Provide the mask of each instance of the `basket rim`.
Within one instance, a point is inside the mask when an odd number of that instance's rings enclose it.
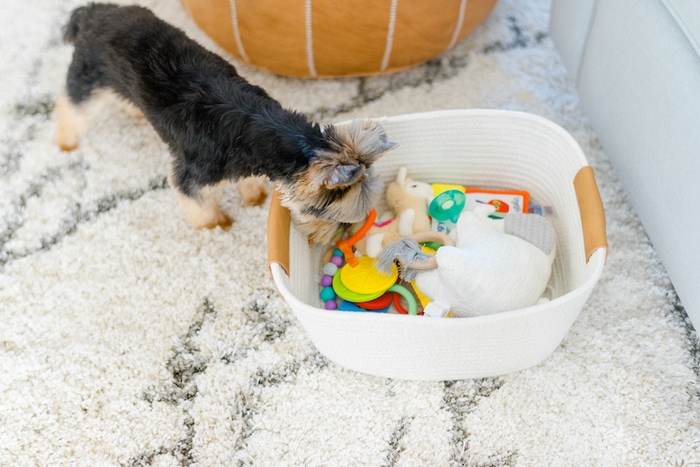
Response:
[[[370,120],[373,120],[379,123],[390,121],[393,123],[399,123],[420,120],[433,120],[435,117],[446,118],[454,117],[459,118],[467,116],[480,117],[486,116],[493,117],[511,117],[517,119],[532,121],[553,131],[566,140],[577,155],[580,162],[584,165],[588,165],[588,162],[583,151],[578,143],[569,132],[555,122],[540,115],[524,111],[507,109],[472,108],[468,109],[445,109],[417,112],[395,115],[387,115],[375,117],[366,117]],[[333,124],[338,125],[348,124],[355,119],[346,119]]]

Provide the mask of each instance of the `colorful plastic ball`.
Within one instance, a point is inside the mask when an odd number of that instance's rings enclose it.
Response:
[[[332,286],[333,276],[328,275],[324,275],[321,279],[321,285],[324,287],[328,287]]]
[[[330,301],[335,299],[336,298],[336,294],[332,287],[323,287],[320,293],[320,298],[324,301]]]
[[[325,303],[325,309],[328,310],[335,310],[338,308],[338,304],[337,303],[335,300],[331,300],[326,302]]]
[[[330,258],[330,262],[331,262],[337,266],[340,267],[343,265],[344,261],[345,260],[341,257],[336,255],[334,255]]]
[[[333,252],[333,256],[338,256],[342,258],[344,258],[344,254],[341,249],[335,248]]]
[[[337,273],[338,269],[338,266],[331,262],[329,262],[324,265],[323,269],[323,273],[326,275],[333,276]]]

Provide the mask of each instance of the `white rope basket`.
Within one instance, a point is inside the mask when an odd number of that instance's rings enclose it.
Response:
[[[329,248],[317,245],[309,249],[307,240],[289,224],[289,214],[275,196],[271,205],[268,228],[270,269],[276,285],[319,351],[332,361],[344,367],[369,374],[400,379],[447,380],[495,376],[525,369],[541,362],[559,346],[581,310],[603,270],[607,253],[603,208],[593,174],[579,146],[567,132],[548,120],[527,113],[493,110],[457,110],[424,113],[376,119],[386,130],[390,139],[401,144],[377,162],[376,166],[386,183],[391,181],[401,166],[407,166],[409,174],[416,180],[498,189],[527,190],[535,203],[552,208],[548,217],[557,232],[557,252],[549,285],[552,295],[550,302],[523,309],[472,318],[435,318],[384,313],[358,313],[325,310],[319,297],[322,256]]]

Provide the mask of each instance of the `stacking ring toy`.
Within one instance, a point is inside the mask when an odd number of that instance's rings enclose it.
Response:
[[[408,303],[408,315],[418,315],[417,306],[417,302],[415,298],[407,288],[398,284],[394,284],[389,290],[389,292],[395,292],[396,294],[394,301],[396,308],[399,313],[406,313],[400,305],[399,295],[404,297]]]
[[[364,302],[357,302],[356,304],[361,308],[368,310],[380,310],[386,308],[390,306],[392,302],[392,293],[387,292],[378,298],[370,301]]]
[[[363,256],[358,259],[358,264],[354,267],[349,265],[345,266],[341,269],[339,274],[341,282],[349,289],[359,294],[370,295],[386,292],[396,281],[398,277],[398,269],[395,264],[391,265],[390,275],[383,274],[374,267],[375,259],[368,256]]]
[[[360,293],[350,289],[341,281],[340,274],[336,274],[333,278],[333,289],[337,295],[337,296],[346,301],[355,302],[355,303],[371,301],[380,297],[387,291],[385,290],[381,290],[377,292],[368,294],[364,293]]]
[[[367,233],[376,218],[376,211],[372,209],[367,220],[360,230],[346,240],[337,241],[336,248],[323,266],[324,275],[321,279],[322,290],[319,297],[324,301],[326,309],[333,310],[338,308],[336,296],[347,302],[352,302],[360,308],[371,310],[378,310],[389,305],[392,293],[400,295],[406,298],[409,307],[408,314],[417,315],[417,304],[416,300],[407,288],[396,283],[398,276],[398,267],[392,263],[389,276],[375,269],[373,258],[367,256],[355,257],[352,246]]]

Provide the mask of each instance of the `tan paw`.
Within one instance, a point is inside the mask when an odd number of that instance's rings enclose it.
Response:
[[[81,126],[78,119],[75,107],[66,96],[61,96],[57,101],[54,111],[58,119],[55,141],[56,145],[63,151],[70,151],[74,150],[78,147],[80,131]]]
[[[131,117],[141,119],[145,118],[145,114],[135,105],[129,102],[124,101],[123,105],[124,105],[125,112]]]
[[[78,148],[78,143],[77,139],[73,139],[57,134],[56,140],[55,142],[58,147],[63,151],[72,151]]]
[[[267,198],[268,194],[267,181],[267,177],[250,177],[240,180],[237,184],[237,189],[242,199],[247,206],[258,206],[263,204]]]
[[[219,211],[217,217],[209,222],[196,228],[201,229],[215,229],[217,226],[224,230],[229,230],[233,223],[233,218],[221,211]]]
[[[204,189],[202,193],[201,199],[193,199],[183,194],[177,190],[173,190],[178,200],[179,207],[186,217],[191,225],[198,229],[212,229],[219,227],[225,230],[230,229],[233,223],[233,219],[219,208],[214,189]]]

